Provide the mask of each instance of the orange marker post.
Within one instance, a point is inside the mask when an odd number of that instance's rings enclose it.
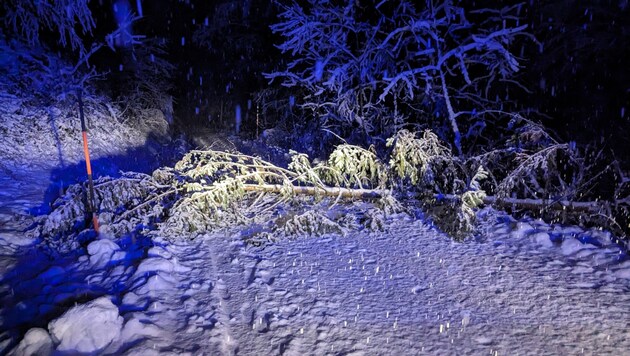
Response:
[[[98,216],[95,208],[94,201],[94,187],[93,180],[90,157],[89,153],[87,133],[87,128],[85,123],[83,107],[82,94],[82,90],[78,88],[77,95],[79,107],[79,113],[81,124],[83,144],[83,149],[86,163],[86,167],[88,179],[87,213],[92,215],[92,219],[93,227],[98,235],[99,229]]]

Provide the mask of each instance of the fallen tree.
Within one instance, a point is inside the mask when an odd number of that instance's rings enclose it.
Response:
[[[566,145],[554,144],[531,153],[513,151],[512,156],[489,154],[464,159],[456,156],[429,130],[420,135],[404,130],[387,141],[390,159],[384,163],[373,150],[345,144],[338,146],[326,161],[313,165],[307,155],[291,151],[288,165],[283,167],[257,157],[239,153],[210,150],[194,150],[187,153],[174,167],[156,170],[152,175],[131,174],[116,180],[105,178],[95,183],[96,199],[105,233],[122,234],[137,230],[154,231],[165,236],[193,236],[198,233],[240,225],[261,226],[260,233],[269,239],[280,234],[341,232],[360,227],[382,228],[388,215],[422,206],[443,230],[458,239],[464,238],[475,231],[476,211],[482,204],[541,213],[561,214],[581,224],[586,217],[597,218],[602,226],[624,228],[620,215],[628,212],[627,199],[619,199],[614,202],[575,200],[567,192],[581,192],[575,187],[584,187],[585,172],[578,157],[565,157],[571,153]],[[66,232],[81,225],[84,210],[80,186],[73,186],[59,202],[43,226],[42,232],[51,242],[70,235]],[[516,198],[515,193],[536,192],[536,188],[556,192],[556,199]],[[499,172],[507,164],[515,164],[507,174],[499,177]],[[574,167],[573,176],[558,170],[558,167]]]
[[[152,175],[130,174],[118,179],[102,178],[95,183],[96,204],[99,208],[103,233],[119,235],[139,229],[155,229],[170,236],[187,235],[245,223],[272,223],[267,232],[280,233],[319,233],[323,231],[339,231],[355,223],[347,219],[338,221],[325,216],[342,200],[357,201],[370,198],[373,202],[360,214],[369,215],[363,222],[370,226],[381,226],[382,214],[400,210],[398,203],[385,187],[388,178],[385,165],[381,163],[373,152],[355,146],[341,145],[331,155],[328,161],[313,166],[306,155],[293,152],[287,168],[280,167],[260,158],[233,152],[192,150],[173,167],[156,170]],[[81,239],[75,239],[70,231],[83,229],[82,221],[84,209],[80,186],[73,186],[56,202],[53,213],[48,216],[42,227],[42,233],[56,249],[67,251],[81,246]],[[301,202],[302,207],[292,208],[290,214],[275,214],[282,203]],[[300,195],[308,195],[310,200],[300,200]]]

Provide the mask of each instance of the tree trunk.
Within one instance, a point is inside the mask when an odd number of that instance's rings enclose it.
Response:
[[[359,189],[332,187],[293,186],[291,188],[295,194],[314,195],[321,195],[333,197],[351,198],[366,199],[378,199],[389,193],[389,191],[383,190]],[[245,184],[243,188],[247,191],[251,191],[275,193],[280,193],[285,186],[277,184],[278,185],[266,184],[261,185],[253,184]]]
[[[505,207],[516,206],[523,208],[534,210],[538,209],[549,208],[556,210],[566,210],[586,212],[597,212],[603,207],[599,202],[593,201],[581,202],[577,202],[566,200],[529,199],[507,198],[498,198],[494,196],[486,196],[483,200],[484,204],[491,205],[501,206]],[[451,200],[459,200],[461,196],[446,194],[448,195],[435,195],[436,199]]]

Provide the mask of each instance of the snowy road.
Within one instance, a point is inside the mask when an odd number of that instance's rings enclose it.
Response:
[[[281,241],[263,248],[246,245],[239,236],[212,235],[176,242],[158,241],[143,255],[123,244],[100,239],[88,246],[88,255],[73,261],[54,261],[28,266],[33,272],[16,284],[21,299],[12,301],[14,307],[3,311],[4,317],[16,316],[21,304],[41,310],[55,302],[75,301],[71,311],[88,309],[87,313],[103,313],[85,302],[103,296],[116,303],[110,307],[121,320],[112,340],[102,349],[78,343],[71,347],[137,355],[158,354],[254,355],[399,354],[622,354],[630,349],[630,262],[621,260],[614,248],[597,248],[568,237],[560,246],[538,246],[538,234],[549,226],[497,223],[486,242],[454,243],[421,222],[396,220],[385,234],[334,235]],[[64,316],[57,319],[57,325],[73,325],[98,334],[107,322],[91,323],[92,318],[74,319]],[[36,310],[26,325],[47,327]],[[4,286],[4,299],[11,301]],[[42,340],[32,339],[28,342],[36,344]]]
[[[19,248],[33,243],[33,239],[22,231],[33,224],[33,218],[29,213],[29,209],[35,209],[40,205],[37,203],[42,201],[47,188],[46,185],[33,181],[39,179],[37,175],[24,175],[17,172],[5,171],[0,171],[0,280],[16,261],[16,253]]]
[[[626,273],[629,262],[619,265],[611,252],[587,248],[566,257],[558,247],[542,251],[527,240],[505,235],[501,243],[486,242],[454,243],[417,222],[400,223],[393,227],[391,233],[376,235],[333,236],[281,242],[261,250],[243,244],[238,237],[207,236],[204,240],[165,246],[164,259],[156,257],[150,263],[158,272],[127,299],[148,306],[133,317],[148,320],[163,331],[160,338],[146,340],[127,350],[131,354],[141,354],[153,350],[199,354],[285,354],[289,355],[372,354],[621,354],[630,349],[630,284],[626,278],[616,278],[614,274]]]

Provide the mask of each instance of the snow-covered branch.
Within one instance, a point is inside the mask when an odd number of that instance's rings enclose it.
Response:
[[[460,122],[466,127],[474,126],[462,120],[473,106],[477,111],[492,109],[495,98],[488,98],[496,80],[520,85],[513,75],[520,70],[518,58],[510,52],[517,36],[527,36],[527,25],[518,25],[517,7],[489,9],[474,12],[484,20],[474,24],[466,18],[467,10],[448,1],[438,1],[429,9],[416,7],[407,1],[392,3],[369,1],[361,7],[353,3],[343,6],[333,6],[312,0],[302,5],[294,4],[283,8],[280,22],[272,26],[272,30],[285,38],[278,47],[293,58],[283,69],[267,74],[267,78],[289,87],[298,87],[314,94],[305,98],[304,107],[315,108],[315,120],[334,117],[341,129],[357,124],[368,133],[378,133],[389,125],[392,134],[401,127],[392,124],[391,117],[403,118],[403,124],[416,111],[410,108],[419,103],[436,116],[446,118],[452,130],[450,138],[459,152],[463,151],[461,145]],[[338,105],[323,105],[324,102]]]
[[[19,33],[26,42],[32,46],[40,44],[40,35],[42,31],[50,30],[59,34],[58,42],[64,47],[69,46],[74,50],[84,53],[85,49],[82,36],[88,34],[94,29],[95,23],[88,5],[89,0],[7,0],[2,2],[6,13],[3,20],[8,27],[12,28],[15,33]]]

